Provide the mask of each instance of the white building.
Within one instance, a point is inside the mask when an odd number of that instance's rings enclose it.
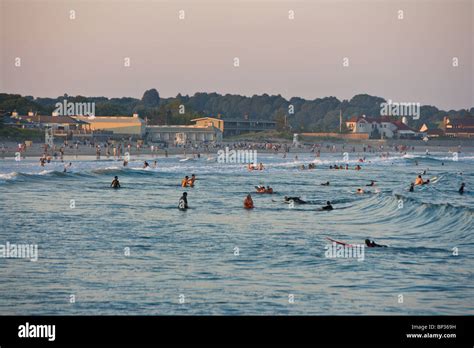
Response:
[[[201,125],[161,125],[147,126],[146,129],[148,140],[152,142],[163,141],[175,146],[179,145],[209,142],[218,142],[222,141],[222,137],[223,131],[220,129],[209,124],[205,126]]]
[[[377,132],[381,139],[388,138],[404,138],[416,136],[417,132],[409,127],[401,121],[397,120],[393,120],[388,117],[371,118],[364,115],[360,117],[354,117],[346,122],[346,126],[352,133],[367,134],[371,137],[377,137]]]

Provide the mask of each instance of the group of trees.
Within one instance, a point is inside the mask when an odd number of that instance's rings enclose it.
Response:
[[[342,110],[343,122],[353,116],[359,116],[364,114],[368,116],[380,116],[381,104],[385,99],[360,93],[349,100],[340,100],[335,97],[328,97],[311,100],[295,97],[288,100],[279,95],[254,95],[250,97],[238,95],[211,93],[197,93],[192,96],[178,94],[175,98],[161,98],[156,88],[146,91],[141,99],[125,97],[117,98],[73,96],[64,95],[56,98],[37,98],[12,94],[0,94],[0,111],[9,112],[15,110],[22,114],[33,111],[49,115],[54,111],[56,102],[62,102],[65,98],[69,102],[94,102],[97,116],[105,115],[112,116],[139,113],[141,117],[147,118],[149,124],[190,124],[193,118],[220,115],[224,119],[272,120],[277,122],[278,130],[307,131],[339,131],[339,115]],[[410,121],[410,126],[417,129],[424,123],[435,129],[448,113],[451,117],[474,115],[474,107],[469,110],[452,110],[446,111],[440,110],[433,106],[421,106],[420,119]]]

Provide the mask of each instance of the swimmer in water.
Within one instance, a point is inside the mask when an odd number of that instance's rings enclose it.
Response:
[[[118,179],[118,176],[115,176],[114,179],[111,184],[110,187],[115,188],[120,188],[121,186]]]
[[[126,160],[124,160],[123,165],[125,168],[128,164],[128,161]]]
[[[147,168],[148,166],[149,168],[149,165],[147,161],[144,161],[143,169]]]
[[[372,187],[376,185],[374,180],[371,180],[371,183],[366,185],[368,187]]]
[[[464,192],[465,187],[465,183],[462,183],[458,191],[460,195],[464,194],[465,190]]]
[[[186,177],[182,180],[181,187],[187,187],[188,185],[189,180],[189,176],[184,176]]]
[[[365,242],[366,246],[369,247],[388,247],[385,245],[380,245],[375,243],[375,242],[368,239],[366,239]]]
[[[357,195],[358,194],[364,194],[365,193],[363,189],[359,188],[356,190]]]
[[[299,198],[301,197],[288,197],[286,196],[284,197],[285,203],[291,203],[292,201],[297,204],[307,204],[307,202],[301,199]]]
[[[73,165],[72,164],[70,161],[69,164],[65,165],[64,164],[64,168],[63,172],[66,173],[68,168],[69,168]]]
[[[179,200],[178,207],[180,210],[184,210],[188,209],[187,192],[184,192],[180,198]]]
[[[188,180],[188,184],[190,187],[194,187],[194,183],[196,179],[197,181],[197,179],[195,175],[196,174],[192,174],[191,178]]]
[[[252,209],[254,208],[254,204],[250,194],[248,194],[244,201],[244,208],[247,209]]]
[[[412,183],[410,185],[409,192],[414,192],[414,185],[416,184]]]
[[[423,185],[424,183],[423,179],[421,175],[418,175],[417,179],[416,177],[415,185]]]
[[[329,211],[334,209],[333,208],[330,202],[331,201],[327,201],[326,206],[322,207],[321,210]]]
[[[330,183],[328,180],[326,183],[322,183],[319,185],[325,186],[329,186],[330,184]]]

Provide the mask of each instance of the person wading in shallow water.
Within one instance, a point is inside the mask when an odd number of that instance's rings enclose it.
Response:
[[[119,188],[121,187],[118,179],[118,176],[115,176],[114,179],[111,184],[110,187],[115,188]]]
[[[180,197],[178,205],[178,208],[183,211],[188,209],[187,192],[184,192],[182,196]]]
[[[254,204],[250,194],[248,194],[244,201],[244,208],[247,209],[252,209],[254,208]]]

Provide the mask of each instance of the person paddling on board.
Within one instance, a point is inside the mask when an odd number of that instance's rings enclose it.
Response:
[[[326,183],[322,183],[319,185],[325,186],[329,186],[330,184],[330,183],[328,180]]]
[[[118,179],[118,176],[115,176],[114,179],[111,184],[110,187],[115,188],[119,188],[121,187]]]
[[[244,201],[244,208],[247,209],[252,209],[254,208],[254,204],[250,194],[248,194]]]
[[[464,194],[465,190],[464,192],[465,187],[465,183],[462,183],[458,191],[460,195]]]
[[[184,210],[188,209],[187,192],[184,192],[182,196],[181,196],[179,200],[178,207],[180,210]]]
[[[284,199],[286,203],[291,203],[293,201],[294,203],[301,204],[306,204],[307,202],[301,199],[299,198],[301,197],[289,197],[285,196]]]
[[[388,247],[385,245],[380,245],[375,243],[375,242],[368,239],[366,239],[365,242],[366,246],[369,247]]]
[[[326,206],[322,207],[321,210],[329,211],[334,209],[333,208],[330,202],[331,201],[327,201]]]

